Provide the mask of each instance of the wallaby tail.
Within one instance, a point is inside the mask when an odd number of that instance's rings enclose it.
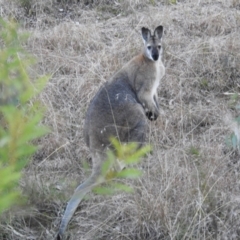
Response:
[[[61,240],[69,222],[73,215],[76,209],[81,201],[87,193],[91,191],[94,187],[100,184],[104,181],[104,179],[98,176],[97,177],[95,173],[93,173],[86,181],[81,184],[76,188],[74,193],[72,197],[69,201],[68,203],[62,219],[61,222],[57,236],[57,240]]]

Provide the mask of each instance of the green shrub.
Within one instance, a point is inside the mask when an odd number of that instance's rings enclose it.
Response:
[[[34,63],[33,59],[26,53],[22,47],[23,42],[27,39],[26,34],[20,34],[15,23],[5,21],[0,18],[0,106],[0,190],[0,214],[18,201],[19,201],[20,192],[17,188],[18,182],[21,176],[21,172],[28,162],[31,155],[35,152],[36,148],[32,143],[33,140],[43,135],[47,132],[46,128],[40,124],[42,117],[42,110],[39,104],[34,99],[44,86],[48,77],[41,77],[32,82],[28,73],[28,67]]]
[[[141,171],[133,167],[133,165],[139,163],[142,157],[151,151],[151,146],[149,145],[140,148],[136,143],[121,144],[116,138],[111,138],[111,142],[114,150],[109,150],[107,153],[107,158],[102,167],[102,171],[101,178],[105,179],[105,183],[107,183],[107,186],[99,186],[95,187],[93,191],[98,194],[105,194],[109,195],[119,191],[132,192],[132,188],[125,184],[116,180],[123,179],[129,179],[138,178],[142,173]],[[119,171],[113,170],[112,166],[117,163],[115,161],[119,161],[124,168]]]

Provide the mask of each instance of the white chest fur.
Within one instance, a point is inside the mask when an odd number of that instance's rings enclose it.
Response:
[[[164,76],[165,72],[165,67],[163,65],[162,61],[159,59],[155,64],[155,78],[153,84],[151,93],[153,98],[155,94],[156,96],[158,86],[159,86],[161,78]]]

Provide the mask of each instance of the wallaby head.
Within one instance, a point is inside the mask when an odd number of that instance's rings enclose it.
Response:
[[[162,48],[161,43],[163,32],[163,26],[158,26],[154,31],[153,35],[151,35],[151,31],[147,28],[143,27],[142,30],[142,37],[144,44],[144,55],[149,59],[153,61],[157,61],[161,56],[162,52]]]

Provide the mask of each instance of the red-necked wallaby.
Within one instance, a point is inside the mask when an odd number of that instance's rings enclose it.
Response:
[[[141,146],[144,142],[148,127],[146,115],[151,120],[156,120],[159,114],[159,108],[157,100],[157,89],[161,79],[165,73],[165,68],[161,60],[162,50],[162,41],[163,27],[159,26],[153,31],[153,36],[148,28],[142,28],[142,37],[144,44],[142,53],[131,60],[106,83],[99,90],[91,102],[87,111],[84,129],[84,136],[86,143],[90,150],[93,163],[93,168],[92,173],[87,180],[77,187],[72,197],[68,203],[58,231],[58,239],[61,239],[66,228],[77,207],[85,194],[104,181],[101,175],[102,165],[106,157],[106,150],[110,145],[109,138],[114,135],[121,143],[136,142]],[[123,169],[120,163],[113,167],[118,166],[116,170]]]

